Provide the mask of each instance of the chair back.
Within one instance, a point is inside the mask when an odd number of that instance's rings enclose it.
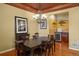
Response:
[[[48,43],[48,47],[52,46],[53,43],[54,45],[54,36],[52,35],[48,35],[48,37],[50,40]]]
[[[50,35],[50,40],[54,40],[54,36],[52,35]]]
[[[35,33],[33,36],[33,39],[38,39],[39,37],[39,33]]]
[[[29,34],[24,33],[18,34],[17,33],[15,44],[16,49],[17,47],[21,48],[19,47],[22,46],[25,41],[25,40],[29,39]]]
[[[45,50],[46,48],[47,50],[47,41],[42,41],[41,48]]]
[[[27,39],[25,40],[29,40],[30,36],[30,34],[27,34],[25,38]]]
[[[16,34],[16,36],[15,47],[17,51],[18,56],[19,55],[23,52],[25,48],[23,47],[25,47],[23,43],[25,42],[25,40],[29,39],[29,34],[25,33],[20,33]]]
[[[37,36],[33,35],[33,40],[37,38],[35,37]]]

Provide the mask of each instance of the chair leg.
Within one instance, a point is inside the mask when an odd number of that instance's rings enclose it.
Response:
[[[41,48],[41,57],[43,53],[42,49]]]
[[[48,57],[50,54],[50,47],[48,50]]]
[[[54,50],[52,46],[52,55]]]
[[[17,50],[17,56],[20,56],[20,52],[21,51]]]
[[[55,41],[54,43],[54,53],[55,51]]]
[[[45,55],[46,57],[47,51],[47,50],[46,48]]]
[[[41,56],[45,56],[46,54],[45,50],[44,52],[43,50]]]

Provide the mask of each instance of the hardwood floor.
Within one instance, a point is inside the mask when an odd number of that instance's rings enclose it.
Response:
[[[6,53],[0,54],[0,56],[16,56],[16,51],[14,50],[11,51]]]
[[[79,56],[79,51],[75,51],[75,50],[68,49],[68,45],[66,43],[62,42],[56,42],[56,44],[55,53],[53,54],[50,53],[50,56]],[[1,54],[0,55],[1,56],[16,56],[16,51],[14,50],[9,52]]]
[[[79,56],[79,51],[75,51],[75,50],[68,49],[68,44],[63,42],[59,42],[57,43],[56,44],[56,50],[54,54],[52,55],[57,56]]]

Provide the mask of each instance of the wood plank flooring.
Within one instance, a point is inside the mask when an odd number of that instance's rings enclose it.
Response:
[[[79,56],[79,51],[75,51],[75,50],[68,49],[68,44],[63,42],[56,42],[56,44],[55,53],[53,54],[50,53],[50,56]],[[1,54],[0,55],[1,56],[16,56],[16,50],[14,50],[9,52]]]

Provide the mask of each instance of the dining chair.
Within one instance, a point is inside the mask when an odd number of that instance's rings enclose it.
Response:
[[[52,50],[52,55],[53,53],[53,42],[51,41],[48,42],[48,48],[47,46],[48,52],[48,56]]]
[[[40,38],[39,37],[39,33],[34,33],[33,38],[33,40],[36,39]]]
[[[45,57],[47,53],[47,41],[42,41],[41,47],[42,55],[44,52]]]
[[[31,54],[31,49],[27,47],[26,47],[23,45],[20,46],[21,54],[20,52],[21,56],[30,56]]]
[[[39,37],[39,33],[35,33],[35,39],[38,39]]]
[[[26,40],[29,40],[30,36],[30,34],[27,34],[26,36]]]
[[[33,40],[37,38],[35,37],[37,36],[33,35]]]
[[[52,35],[48,35],[48,37],[50,40],[48,43],[47,47],[48,51],[48,56],[50,53],[51,50],[53,55],[54,52],[55,50],[55,43],[54,36]]]
[[[17,52],[17,55],[20,56],[26,56],[30,55],[30,50],[27,46],[27,48],[22,44],[24,43],[16,43],[18,44],[16,48]]]
[[[40,46],[36,48],[35,48],[33,52],[33,56],[41,56],[42,55],[42,51],[40,47]]]
[[[50,38],[52,42],[53,40],[53,45],[54,51],[55,53],[55,46],[56,40],[54,36],[55,35],[50,35]]]
[[[23,44],[25,41],[25,40],[29,39],[29,34],[22,33],[24,34],[18,34],[15,42],[15,46],[17,53],[18,56],[26,55],[26,53],[27,53],[31,50],[27,48],[26,50]],[[24,49],[25,49],[25,50],[24,51]]]
[[[41,45],[35,49],[33,53],[34,53],[34,56],[38,55],[39,56],[44,56],[45,55],[46,57],[47,49],[47,42],[46,41],[42,41]]]

